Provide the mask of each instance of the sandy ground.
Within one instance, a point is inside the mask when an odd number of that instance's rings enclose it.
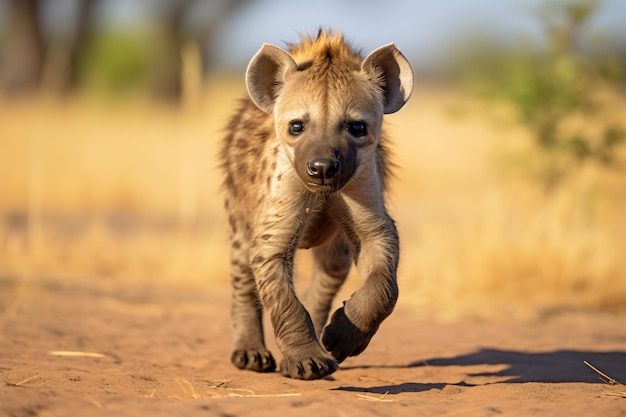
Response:
[[[503,317],[446,321],[428,318],[402,306],[394,312],[362,355],[346,360],[335,374],[327,379],[309,382],[286,379],[277,373],[263,374],[237,370],[229,364],[230,340],[228,289],[223,283],[201,290],[173,284],[161,285],[132,282],[74,281],[47,279],[23,281],[0,276],[0,374],[0,416],[136,415],[269,416],[338,416],[491,415],[626,416],[626,386],[605,384],[583,361],[587,361],[619,381],[626,381],[626,329],[624,316],[583,312],[555,312],[534,320],[511,321]]]

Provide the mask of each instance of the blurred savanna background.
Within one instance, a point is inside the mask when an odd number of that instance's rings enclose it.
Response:
[[[0,2],[0,289],[7,294],[27,283],[104,287],[126,282],[144,288],[154,285],[173,285],[206,290],[228,288],[228,243],[220,184],[218,151],[225,124],[245,90],[243,75],[248,61],[264,41],[282,46],[322,27],[340,30],[365,52],[394,41],[415,67],[416,85],[411,101],[397,114],[386,116],[397,168],[388,204],[401,232],[400,305],[442,315],[485,314],[494,317],[543,314],[563,310],[626,312],[626,56],[625,3],[618,0],[535,0],[436,2],[354,0],[305,2],[236,0],[4,0]],[[360,284],[356,276],[347,285],[347,294]],[[298,259],[306,276],[306,253]]]

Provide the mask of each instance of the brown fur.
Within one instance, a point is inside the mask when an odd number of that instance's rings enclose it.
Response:
[[[399,254],[398,236],[392,220],[385,211],[383,194],[391,166],[382,133],[383,114],[397,111],[409,97],[412,87],[412,75],[409,64],[393,45],[381,47],[364,59],[337,34],[321,31],[316,38],[304,37],[299,44],[289,45],[289,52],[266,44],[249,64],[246,79],[250,98],[243,101],[229,124],[221,155],[225,176],[224,185],[231,232],[231,278],[233,286],[233,308],[234,350],[231,360],[238,368],[272,372],[275,368],[274,358],[264,345],[261,315],[263,310],[269,313],[278,345],[284,356],[280,371],[287,376],[304,379],[320,378],[336,370],[337,362],[359,353],[365,348],[383,320],[391,313],[397,298],[396,270]],[[312,248],[315,261],[311,286],[303,298],[307,310],[295,294],[293,283],[293,260],[297,247]],[[366,282],[333,316],[324,330],[331,301],[345,279],[353,261]],[[318,340],[321,330],[325,350]]]

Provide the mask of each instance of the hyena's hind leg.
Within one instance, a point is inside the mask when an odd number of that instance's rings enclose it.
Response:
[[[338,233],[331,241],[322,246],[313,248],[313,270],[311,280],[309,285],[302,297],[302,301],[311,316],[315,329],[316,336],[320,337],[328,318],[333,299],[343,284],[348,274],[353,261],[349,245],[343,233]]]
[[[231,263],[230,270],[232,289],[232,303],[231,312],[234,344],[231,361],[237,368],[251,370],[259,372],[270,372],[275,370],[276,364],[272,355],[265,346],[263,333],[262,316],[262,307],[260,302],[254,277],[249,265],[247,243],[241,235],[234,232],[231,243]]]

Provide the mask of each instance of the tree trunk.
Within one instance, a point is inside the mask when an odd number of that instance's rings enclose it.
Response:
[[[45,49],[42,37],[39,16],[40,2],[36,0],[13,0],[10,4],[9,39],[7,62],[2,74],[2,82],[4,90],[10,94],[30,93],[35,91],[39,88],[43,72]]]

